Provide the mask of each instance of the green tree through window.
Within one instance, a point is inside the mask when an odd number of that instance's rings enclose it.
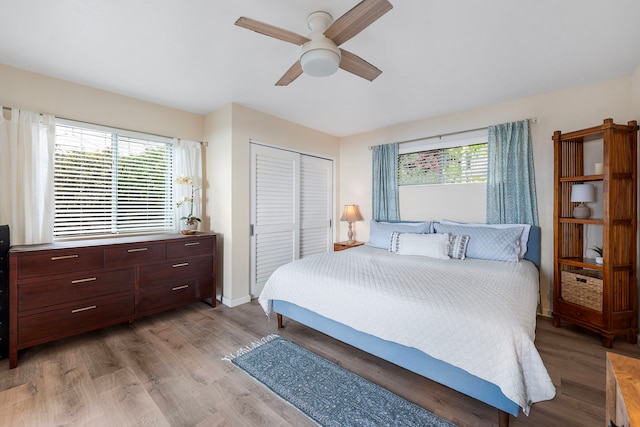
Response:
[[[62,237],[167,231],[173,229],[172,182],[172,147],[171,143],[77,126],[57,125],[55,150],[54,189],[55,208],[54,237]]]

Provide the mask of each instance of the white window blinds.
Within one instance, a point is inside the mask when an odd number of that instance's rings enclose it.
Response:
[[[487,143],[453,147],[449,147],[402,154],[398,155],[398,185],[426,184],[443,184],[466,183],[486,182],[488,153],[487,148]]]
[[[54,238],[64,237],[164,231],[173,230],[172,181],[172,139],[70,122],[57,123],[56,130],[54,180],[55,215],[54,222]]]

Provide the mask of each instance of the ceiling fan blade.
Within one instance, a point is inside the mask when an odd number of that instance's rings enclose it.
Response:
[[[359,33],[387,12],[393,8],[393,5],[386,0],[363,0],[333,23],[323,34],[339,46]]]
[[[301,45],[311,40],[306,37],[297,34],[287,30],[245,17],[241,17],[234,23],[236,25],[280,40],[298,45]]]
[[[286,86],[292,82],[303,73],[303,70],[300,61],[296,61],[285,73],[276,84],[276,86]]]
[[[354,54],[351,53],[343,49],[340,49],[342,58],[339,67],[343,69],[367,80],[372,81],[378,77],[382,72],[381,70]]]

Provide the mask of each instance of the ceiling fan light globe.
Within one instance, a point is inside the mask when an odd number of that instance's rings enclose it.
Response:
[[[332,75],[338,70],[340,62],[340,56],[331,50],[327,49],[314,49],[306,52],[301,56],[300,60],[304,73],[315,77],[324,77]]]

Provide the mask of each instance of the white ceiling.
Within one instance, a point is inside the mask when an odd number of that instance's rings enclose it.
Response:
[[[327,78],[300,77],[286,88],[273,85],[298,57],[298,47],[233,25],[238,16],[246,16],[307,36],[306,15],[317,10],[327,11],[336,19],[359,2],[354,0],[0,0],[0,63],[204,115],[232,102],[338,136],[343,136],[489,104],[631,74],[640,63],[640,0],[390,0],[395,8],[342,46],[384,71],[371,83],[342,70]]]

